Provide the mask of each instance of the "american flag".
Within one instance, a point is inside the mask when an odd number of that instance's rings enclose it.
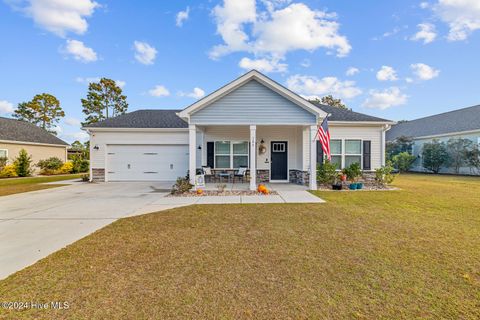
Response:
[[[330,143],[330,136],[327,118],[325,118],[322,123],[319,127],[318,130],[317,135],[321,144],[324,154],[327,156],[328,160],[331,160]]]

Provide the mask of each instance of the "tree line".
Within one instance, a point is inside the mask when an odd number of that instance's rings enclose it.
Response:
[[[437,139],[424,143],[421,151],[419,155],[422,167],[428,171],[435,173],[439,173],[442,168],[452,168],[454,173],[459,174],[462,167],[469,167],[472,174],[480,174],[480,150],[478,145],[469,139],[461,138],[450,138],[448,141],[444,142]],[[398,138],[392,142],[388,142],[386,147],[387,159],[392,162],[395,167],[401,171],[408,171],[417,159],[413,154],[413,139],[410,137],[403,136]]]
[[[86,97],[81,99],[82,109],[86,119],[82,122],[82,126],[104,120],[108,118],[117,116],[125,113],[128,108],[127,97],[122,93],[122,89],[111,79],[103,78],[98,82],[93,82],[89,84]],[[31,123],[44,129],[52,134],[56,135],[55,127],[65,115],[60,102],[55,96],[49,93],[42,93],[36,95],[29,101],[19,103],[13,114],[14,118]]]

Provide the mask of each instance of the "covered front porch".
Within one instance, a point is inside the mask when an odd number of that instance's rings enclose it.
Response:
[[[256,190],[259,183],[268,183],[270,191],[287,187],[300,190],[310,189],[314,191],[317,187],[316,179],[317,145],[315,138],[317,127],[309,125],[199,125],[189,124],[189,172],[206,173],[205,177],[207,184],[206,188],[216,189],[218,184],[227,184],[227,190]],[[190,182],[195,185],[195,175],[190,175]]]

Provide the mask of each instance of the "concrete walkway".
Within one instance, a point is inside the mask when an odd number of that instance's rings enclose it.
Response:
[[[71,186],[62,187],[0,197],[0,279],[26,267],[62,248],[121,218],[195,204],[261,203],[300,203],[309,202],[322,203],[322,200],[303,190],[278,190],[278,195],[264,196],[244,196],[166,197],[167,192],[173,183],[154,183],[150,182],[134,183],[117,183],[95,184],[72,182]],[[62,181],[57,183],[65,184],[69,181]]]

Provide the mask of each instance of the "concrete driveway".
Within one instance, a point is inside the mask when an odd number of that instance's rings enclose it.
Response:
[[[0,197],[0,280],[5,277],[32,264],[38,260],[86,236],[118,219],[144,212],[143,208],[160,199],[167,193],[161,191],[170,188],[173,183],[145,183],[122,183],[92,184],[78,183],[68,186],[8,196]],[[176,207],[183,204],[168,204],[156,205],[156,210],[161,210]]]

